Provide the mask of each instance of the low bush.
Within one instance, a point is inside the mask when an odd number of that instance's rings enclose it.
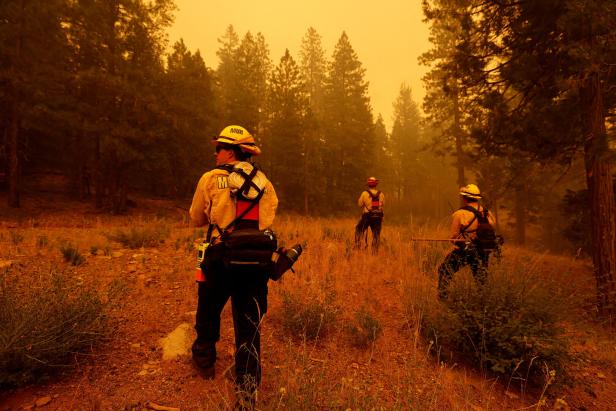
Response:
[[[438,349],[449,348],[457,358],[470,359],[481,369],[505,376],[513,381],[520,381],[523,389],[526,385],[538,386],[544,383],[546,370],[556,371],[558,376],[562,373],[564,364],[568,359],[568,345],[561,322],[567,310],[558,296],[542,283],[540,277],[522,268],[516,273],[499,266],[491,271],[489,281],[485,286],[478,288],[470,276],[459,273],[450,285],[450,294],[443,307],[425,312],[423,331]]]
[[[14,245],[18,245],[23,242],[24,238],[25,238],[23,234],[20,232],[13,230],[8,232],[10,233],[9,234],[11,242]]]
[[[334,291],[327,291],[322,295],[306,290],[297,290],[293,292],[284,291],[282,296],[283,304],[283,324],[285,329],[295,336],[299,336],[309,340],[313,340],[324,336],[330,332],[336,322],[339,313],[339,309],[334,304],[336,296]]]
[[[110,300],[105,301],[94,289],[86,289],[75,280],[61,272],[55,271],[38,276],[35,285],[23,276],[11,276],[10,270],[0,274],[0,354],[0,387],[16,387],[36,381],[42,376],[73,365],[80,355],[91,351],[92,347],[108,335],[109,322],[105,313]]]
[[[78,266],[84,264],[86,260],[84,256],[79,252],[78,248],[69,243],[60,245],[60,250],[63,256],[65,261],[70,263],[75,266]]]
[[[111,240],[118,242],[129,248],[134,249],[144,247],[154,247],[164,242],[169,237],[170,233],[169,227],[163,224],[155,224],[139,227],[132,227],[128,229],[118,229],[114,234],[107,234],[107,237]]]
[[[326,226],[322,228],[322,238],[328,240],[326,239],[337,241],[342,241],[349,235],[346,231],[338,229],[333,229],[329,227]]]
[[[37,247],[40,248],[44,248],[48,246],[49,242],[48,237],[43,235],[44,236],[38,236],[37,241]]]
[[[352,344],[358,347],[364,348],[369,346],[375,342],[379,338],[382,333],[382,326],[379,320],[374,317],[365,307],[363,307],[357,311],[354,316],[354,320],[352,321],[345,327],[351,338]]]

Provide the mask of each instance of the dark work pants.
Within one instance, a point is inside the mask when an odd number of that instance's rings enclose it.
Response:
[[[251,268],[238,268],[226,269],[221,261],[209,269],[206,282],[199,283],[198,294],[198,302],[195,327],[197,336],[192,348],[193,357],[197,365],[202,368],[214,367],[216,359],[215,343],[220,339],[220,331],[221,313],[227,301],[231,298],[236,350],[235,355],[235,369],[236,383],[241,390],[254,391],[261,380],[260,351],[260,322],[267,309],[268,274],[263,272],[256,272]]]
[[[469,265],[471,269],[474,279],[482,286],[487,279],[487,270],[488,266],[489,252],[477,248],[473,246],[464,248],[456,248],[446,256],[444,260],[438,268],[438,273],[439,277],[438,288],[439,297],[443,298],[447,298],[447,288],[454,274],[465,266]]]
[[[368,213],[364,213],[358,222],[355,229],[355,245],[358,249],[361,245],[362,238],[368,229],[370,227],[372,234],[372,245],[373,251],[378,250],[380,239],[380,235],[382,224],[382,218],[370,218]]]

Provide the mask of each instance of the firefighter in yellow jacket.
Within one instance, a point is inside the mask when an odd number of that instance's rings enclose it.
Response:
[[[266,313],[269,272],[256,262],[234,261],[219,257],[220,250],[224,247],[223,241],[229,233],[247,232],[265,238],[274,234],[268,231],[274,220],[278,202],[274,187],[264,174],[247,160],[261,152],[252,135],[241,126],[226,126],[214,140],[216,154],[216,168],[203,174],[198,183],[190,209],[190,216],[196,226],[208,226],[207,240],[210,244],[205,253],[205,259],[202,265],[205,278],[198,283],[198,302],[195,327],[197,335],[192,347],[193,360],[205,378],[215,377],[216,343],[220,337],[220,317],[226,302],[231,298],[235,337],[235,377],[239,392],[249,392],[252,399],[261,378],[260,347],[260,325],[262,316]]]
[[[368,189],[362,192],[358,200],[358,205],[361,209],[362,213],[361,217],[355,228],[355,244],[358,249],[360,247],[362,238],[366,233],[369,227],[372,232],[372,248],[375,253],[378,249],[383,217],[384,195],[381,191],[377,189],[378,181],[375,177],[369,177],[367,180]]]
[[[476,281],[480,284],[486,283],[489,256],[492,250],[498,248],[498,240],[493,228],[496,220],[490,211],[479,203],[482,197],[478,186],[474,184],[469,184],[461,188],[459,193],[464,206],[452,213],[451,236],[452,242],[455,247],[445,258],[438,269],[439,278],[438,285],[438,294],[440,299],[446,299],[448,294],[447,288],[454,274],[468,264]]]

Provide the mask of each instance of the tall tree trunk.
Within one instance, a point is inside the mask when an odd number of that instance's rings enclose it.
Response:
[[[526,234],[526,218],[527,214],[526,205],[526,191],[524,185],[521,185],[515,188],[515,213],[516,227],[515,231],[516,235],[516,243],[521,245],[525,244]]]
[[[458,173],[457,182],[459,187],[465,186],[466,184],[464,165],[463,138],[461,129],[460,124],[460,113],[458,93],[457,84],[453,89],[453,100],[454,122],[455,145],[456,151],[456,157],[457,175]]]
[[[305,215],[308,215],[309,210],[308,201],[309,172],[308,163],[309,159],[308,152],[308,148],[307,135],[308,134],[304,133],[303,138],[303,156],[304,154],[303,163],[303,189],[304,211]]]
[[[21,125],[21,99],[20,84],[18,84],[19,74],[19,66],[21,66],[25,8],[24,0],[20,1],[20,12],[18,26],[18,30],[15,43],[15,54],[14,59],[10,67],[11,77],[9,87],[9,120],[7,140],[8,180],[8,206],[16,208],[20,207],[20,172],[19,149],[19,141]]]
[[[8,181],[8,206],[11,207],[16,208],[20,207],[20,203],[19,148],[20,115],[18,107],[18,103],[15,98],[10,102],[9,115],[9,124],[7,138]]]
[[[616,211],[612,178],[609,161],[605,155],[608,149],[605,122],[605,116],[600,78],[598,73],[594,73],[587,78],[582,90],[584,115],[584,122],[585,148],[584,146],[586,175],[590,201],[592,242],[592,255],[597,288],[597,303],[599,316],[604,319],[611,320],[616,313],[614,289],[614,276],[616,272]]]
[[[101,209],[103,206],[103,199],[104,195],[103,190],[103,175],[101,153],[101,138],[98,134],[95,137],[94,170],[93,169],[94,174],[95,200],[95,205],[97,209]]]

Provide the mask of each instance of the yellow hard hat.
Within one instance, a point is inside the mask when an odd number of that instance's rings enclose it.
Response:
[[[238,145],[242,151],[253,155],[259,155],[261,152],[260,148],[256,145],[254,137],[243,127],[235,125],[231,125],[226,127],[220,132],[218,136],[213,138],[213,143],[215,144],[220,143],[232,145]]]
[[[481,199],[482,197],[479,189],[477,185],[471,183],[463,187],[461,187],[459,192],[461,196],[472,199],[477,200]]]

